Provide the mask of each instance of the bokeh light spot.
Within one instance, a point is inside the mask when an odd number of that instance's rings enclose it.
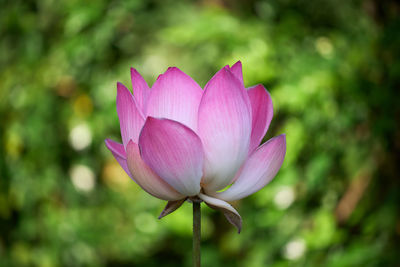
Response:
[[[84,165],[76,165],[71,168],[70,173],[70,177],[73,184],[75,188],[79,191],[84,192],[88,192],[92,191],[95,185],[95,175],[93,171],[88,167]]]

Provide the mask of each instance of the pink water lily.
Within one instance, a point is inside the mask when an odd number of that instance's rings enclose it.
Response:
[[[239,213],[227,202],[241,199],[260,190],[274,178],[281,166],[284,159],[286,148],[285,135],[276,136],[258,147],[267,131],[273,116],[272,98],[261,84],[248,88],[244,87],[241,61],[231,67],[226,66],[219,70],[203,89],[190,77],[176,67],[169,68],[165,73],[159,76],[151,89],[142,77],[135,69],[131,69],[133,94],[121,83],[117,83],[117,112],[119,116],[122,144],[106,139],[106,145],[124,170],[140,187],[153,196],[169,202],[159,217],[164,216],[178,208],[186,199],[201,200],[211,207],[223,211],[228,220],[240,230],[242,222]],[[230,185],[228,189],[222,190]]]

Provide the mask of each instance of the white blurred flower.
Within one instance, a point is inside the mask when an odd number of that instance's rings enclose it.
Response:
[[[286,245],[284,249],[284,256],[285,258],[290,260],[294,260],[298,259],[303,256],[306,251],[306,245],[304,240],[302,239],[295,239],[286,244]]]
[[[278,208],[283,210],[284,209],[288,208],[293,202],[295,198],[295,193],[292,187],[286,186],[284,187],[282,187],[276,194],[274,198],[274,202],[277,207]]]
[[[76,165],[71,168],[70,173],[70,177],[72,182],[74,186],[78,191],[85,192],[89,192],[94,189],[95,183],[95,175],[93,171],[88,167],[84,165]]]
[[[84,149],[90,145],[92,141],[92,134],[90,129],[86,123],[82,123],[74,127],[70,132],[69,136],[69,140],[71,145],[74,149],[79,151]]]

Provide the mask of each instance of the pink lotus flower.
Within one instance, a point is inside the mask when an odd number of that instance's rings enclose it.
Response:
[[[200,199],[213,208],[223,211],[228,220],[237,227],[240,232],[242,222],[239,213],[227,202],[241,199],[260,190],[274,178],[281,166],[284,159],[286,148],[285,134],[275,137],[258,147],[268,128],[273,116],[272,98],[262,85],[244,88],[241,62],[239,61],[231,67],[226,66],[216,73],[203,90],[193,79],[174,66],[158,77],[151,90],[142,77],[135,69],[130,69],[134,96],[122,83],[117,83],[117,112],[119,117],[122,140],[122,145],[107,138],[106,145],[127,174],[142,188],[154,197],[169,201],[160,218],[177,209],[187,199]],[[220,191],[230,185],[228,189]]]

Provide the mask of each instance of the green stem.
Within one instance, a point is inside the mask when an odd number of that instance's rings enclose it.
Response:
[[[201,260],[200,252],[201,232],[201,216],[200,201],[193,201],[193,266],[196,267],[200,267],[200,258]]]

